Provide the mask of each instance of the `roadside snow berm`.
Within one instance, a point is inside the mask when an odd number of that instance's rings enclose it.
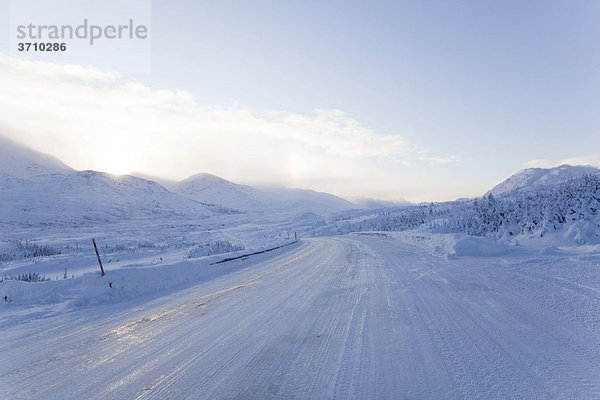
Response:
[[[456,237],[452,247],[454,252],[449,254],[449,257],[470,256],[496,256],[505,254],[507,251],[507,246],[489,239],[481,237],[466,236],[464,237]]]

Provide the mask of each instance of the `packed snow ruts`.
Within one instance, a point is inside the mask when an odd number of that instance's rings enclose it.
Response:
[[[574,261],[571,256],[508,253],[503,259],[460,258],[448,261],[389,237],[348,237],[311,239],[250,262],[245,268],[151,300],[134,299],[115,305],[79,307],[60,312],[44,307],[20,310],[20,318],[0,318],[0,396],[8,398],[54,399],[97,398],[226,398],[247,397],[270,398],[563,398],[593,399],[599,397],[600,326],[595,323],[600,294],[576,285],[598,285],[597,276],[590,282],[590,261],[595,264],[600,256]]]

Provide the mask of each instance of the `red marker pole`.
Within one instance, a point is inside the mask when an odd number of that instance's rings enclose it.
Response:
[[[95,240],[96,239],[92,238],[93,243],[97,257],[101,271],[101,276],[103,276],[105,275],[101,261],[98,250],[96,244]]]

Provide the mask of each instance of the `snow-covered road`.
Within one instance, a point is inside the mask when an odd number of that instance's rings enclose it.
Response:
[[[600,339],[597,334],[600,292],[580,282],[565,281],[514,266],[515,260],[468,258],[448,261],[429,255],[422,250],[390,239],[371,237],[338,237],[306,240],[291,250],[281,251],[255,261],[245,260],[251,266],[196,286],[155,299],[57,309],[21,308],[19,317],[4,313],[0,322],[0,399],[153,399],[254,398],[306,399],[497,398],[600,398]],[[592,312],[578,311],[582,305]]]

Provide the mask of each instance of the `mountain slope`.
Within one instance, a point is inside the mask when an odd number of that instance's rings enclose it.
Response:
[[[334,195],[309,190],[282,188],[265,188],[259,189],[245,185],[236,184],[216,176],[208,174],[196,174],[176,184],[173,189],[177,193],[189,198],[206,203],[211,203],[245,211],[261,211],[288,212],[296,214],[311,212],[323,214],[354,208],[357,206]]]
[[[56,158],[49,155],[28,149],[6,138],[0,137],[0,180],[5,182],[9,181],[19,181],[28,180],[41,177],[63,175],[75,171]]]
[[[294,212],[295,214],[308,213],[326,214],[352,209],[361,208],[355,204],[334,195],[327,193],[304,189],[280,188],[266,188],[265,191],[270,194],[276,196],[280,203],[276,206],[281,210],[288,210]]]
[[[246,211],[253,210],[258,210],[267,208],[277,201],[276,197],[249,186],[237,184],[233,183],[214,175],[204,173],[200,173],[192,176],[174,185],[173,191],[186,197],[192,199],[206,203],[217,204],[227,207]]]
[[[21,185],[14,185],[8,190],[4,190],[0,200],[0,222],[26,223],[32,225],[53,223],[95,223],[105,221],[119,221],[139,218],[162,217],[190,217],[199,218],[229,211],[220,207],[202,204],[171,192],[154,182],[131,176],[117,176],[95,171],[77,171],[72,173]]]
[[[401,231],[416,230],[420,233],[412,232],[411,241],[429,241],[419,233],[454,234],[465,234],[478,237],[485,237],[515,246],[526,246],[537,248],[583,245],[600,246],[600,173],[590,173],[555,184],[539,184],[522,190],[514,190],[495,196],[490,193],[477,199],[440,203],[433,203],[401,207],[384,210],[351,211],[337,215],[335,219],[313,226],[318,234],[325,235],[366,231]],[[540,182],[553,182],[552,179],[544,179]]]
[[[562,165],[557,167],[547,169],[541,168],[533,168],[521,170],[493,188],[488,192],[495,196],[506,193],[519,188],[528,190],[548,185],[554,185],[568,180],[572,178],[579,177],[586,174],[600,173],[600,169],[590,166],[580,166]]]
[[[30,150],[0,136],[0,223],[15,223],[35,226],[43,224],[92,224],[108,221],[114,221],[161,216],[171,217],[175,216],[199,218],[233,211],[219,206],[203,204],[171,192],[155,182],[131,176],[118,176],[95,171],[77,171],[70,168],[54,157]]]

